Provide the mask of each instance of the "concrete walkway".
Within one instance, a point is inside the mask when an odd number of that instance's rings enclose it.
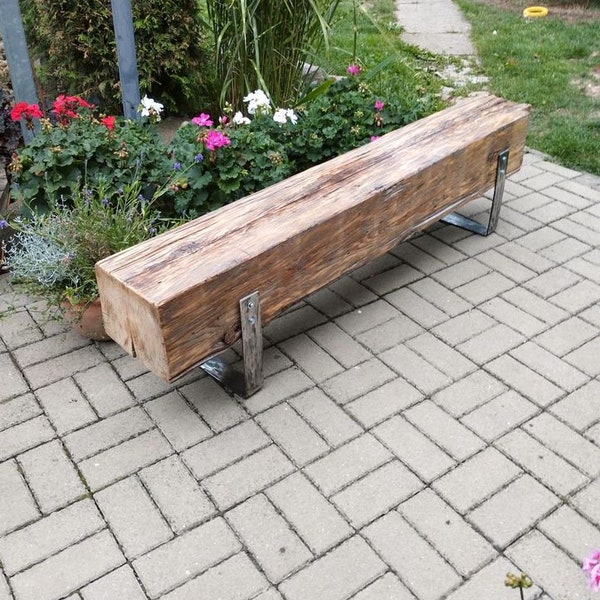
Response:
[[[600,179],[554,165],[539,154],[529,153],[521,171],[509,180],[497,232],[486,239],[446,225],[435,227],[314,296],[269,326],[265,388],[246,402],[230,396],[198,372],[170,388],[111,343],[89,343],[43,313],[40,304],[12,290],[7,274],[0,278],[0,600],[215,600],[219,599],[302,600],[518,600],[518,592],[504,587],[505,572],[525,570],[536,583],[526,596],[563,600],[592,599],[578,563],[600,540]],[[482,218],[490,203],[487,197],[470,204],[468,212]]]
[[[452,0],[395,0],[397,22],[405,29],[401,36],[404,41],[428,50],[433,53],[467,57],[474,57],[476,52],[470,38],[470,25],[457,6]]]

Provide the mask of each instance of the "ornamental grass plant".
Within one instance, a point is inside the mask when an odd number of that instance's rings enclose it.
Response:
[[[237,110],[241,110],[243,98],[250,90],[263,89],[277,106],[295,105],[305,92],[304,64],[313,62],[316,50],[327,45],[329,25],[335,13],[339,0],[207,0],[206,4],[209,23],[213,33],[216,74],[215,80],[221,82],[220,105],[224,106],[226,100]]]

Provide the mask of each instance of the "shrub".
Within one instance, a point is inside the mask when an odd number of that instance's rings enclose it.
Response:
[[[79,94],[100,105],[108,112],[121,112],[121,101],[115,39],[110,0],[89,0],[83,3],[64,0],[22,0],[21,5],[32,56],[39,62],[38,74],[50,98],[57,94]],[[140,88],[158,99],[174,114],[184,114],[196,104],[208,84],[206,80],[208,57],[202,47],[201,23],[196,0],[132,0]]]
[[[99,295],[94,268],[97,261],[155,235],[163,226],[152,200],[145,199],[141,193],[141,181],[135,177],[116,195],[110,183],[100,180],[92,187],[84,186],[67,199],[52,200],[44,213],[35,211],[28,219],[18,218],[11,222],[16,231],[6,252],[5,259],[15,282],[23,284],[29,290],[44,297],[56,306],[66,299],[74,304],[91,302]],[[0,219],[0,230],[9,226],[6,221]]]

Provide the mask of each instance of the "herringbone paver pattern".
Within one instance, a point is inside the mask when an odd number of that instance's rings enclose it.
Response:
[[[314,295],[266,328],[266,387],[246,402],[229,395],[198,371],[173,386],[166,385],[112,343],[89,344],[46,315],[39,303],[14,291],[6,274],[0,281],[0,600],[416,600],[517,599],[503,584],[506,571],[526,570],[535,583],[527,599],[592,600],[578,563],[600,539],[600,180],[552,164],[539,154],[528,153],[522,170],[509,180],[497,232],[486,239],[440,224]],[[480,199],[463,209],[470,215],[486,212],[490,199]]]

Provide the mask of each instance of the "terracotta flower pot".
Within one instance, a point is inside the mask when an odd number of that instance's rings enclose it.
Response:
[[[65,318],[71,325],[73,329],[83,337],[96,341],[107,341],[111,340],[104,328],[100,298],[98,298],[84,306],[75,306],[66,301],[62,303],[62,307]]]

